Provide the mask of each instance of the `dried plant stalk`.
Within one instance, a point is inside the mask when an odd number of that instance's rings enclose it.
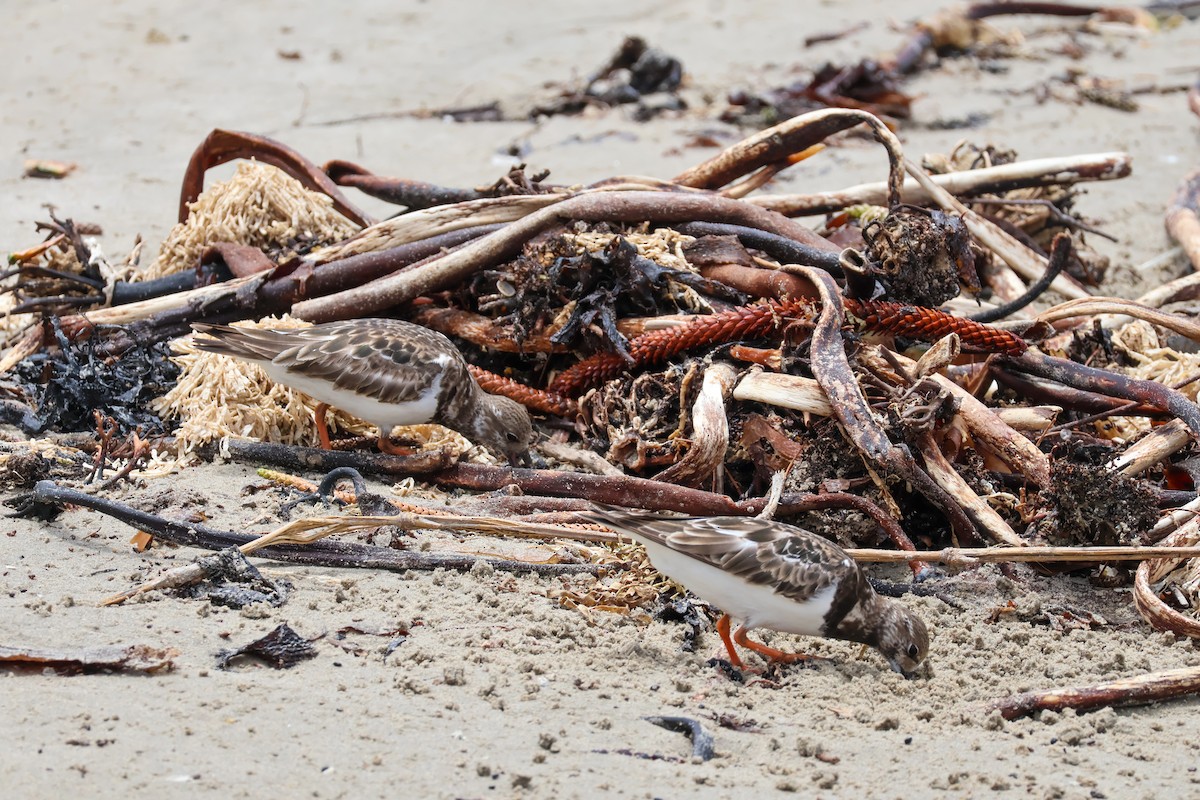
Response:
[[[958,412],[967,424],[968,429],[979,445],[992,452],[1016,472],[1025,476],[1036,485],[1043,487],[1050,486],[1050,458],[1039,449],[1037,445],[1005,423],[994,410],[988,407],[967,390],[942,374],[929,376],[942,388],[952,393],[959,404]],[[901,363],[909,367],[915,367],[915,362],[903,356],[896,354]]]
[[[327,263],[353,255],[379,251],[464,228],[501,223],[511,223],[564,199],[562,192],[535,195],[518,195],[475,200],[423,209],[378,222],[364,229],[353,237],[313,252],[311,256],[318,263]]]
[[[700,392],[693,405],[691,446],[682,458],[655,477],[659,480],[689,486],[712,485],[714,491],[720,491],[724,461],[729,442],[729,426],[726,414],[726,400],[737,377],[735,369],[728,364],[718,362],[708,366],[705,370]]]
[[[621,540],[615,533],[486,517],[428,516],[403,513],[389,516],[333,517],[313,517],[295,520],[239,546],[239,550],[246,556],[263,549],[281,545],[304,546],[334,535],[394,526],[407,530],[430,530],[493,534],[541,539],[563,539],[586,542],[617,542]],[[195,583],[203,579],[205,570],[197,563],[171,570],[152,580],[105,598],[98,604],[102,606],[118,604],[134,596],[158,589],[177,588]]]
[[[23,336],[5,352],[0,361],[0,375],[4,374],[26,358],[40,351],[44,345],[45,327],[41,324],[35,324],[30,326]]]
[[[1145,306],[1159,308],[1169,303],[1197,299],[1200,295],[1200,272],[1193,272],[1152,289],[1141,296],[1135,301]]]
[[[928,474],[957,502],[978,528],[988,533],[994,541],[1021,548],[1026,544],[999,514],[977,495],[949,462],[931,435],[925,434],[920,443],[920,451]]]
[[[1189,445],[1192,439],[1189,429],[1181,420],[1174,419],[1156,428],[1125,450],[1122,454],[1107,465],[1109,469],[1118,470],[1129,476],[1137,475]]]
[[[936,185],[957,196],[982,194],[1036,186],[1069,185],[1077,182],[1120,179],[1131,175],[1131,158],[1127,153],[1111,152],[1028,160],[997,166],[932,175],[931,179]],[[751,197],[749,201],[787,216],[801,216],[827,213],[858,205],[886,205],[889,187],[886,181],[853,186],[836,192],[801,195],[762,195]],[[901,200],[906,203],[925,204],[934,199],[914,178],[906,179],[901,190]]]
[[[1200,547],[1140,546],[1070,547],[1038,546],[1017,547],[994,547],[966,548],[951,547],[935,551],[904,551],[864,548],[852,548],[845,551],[857,561],[868,563],[898,563],[912,561],[936,562],[961,567],[968,567],[983,563],[1024,563],[1033,562],[1056,563],[1090,563],[1110,561],[1140,561],[1148,565],[1160,559],[1182,556],[1191,558],[1200,557]]]
[[[211,305],[222,299],[235,297],[240,293],[253,294],[266,279],[265,272],[211,285],[117,306],[99,309],[80,315],[63,318],[64,331],[73,325],[86,327],[97,325],[121,325],[149,318],[157,314],[191,306],[200,308]]]
[[[1141,616],[1154,628],[1193,638],[1200,638],[1200,620],[1182,613],[1168,606],[1153,589],[1152,585],[1163,579],[1183,562],[1183,558],[1170,556],[1161,560],[1142,562],[1136,571],[1134,585],[1134,603]],[[1164,539],[1156,550],[1166,549],[1173,556],[1198,557],[1195,546],[1200,540],[1200,517],[1194,517]]]
[[[1058,416],[1062,412],[1062,408],[1057,406],[1043,405],[1041,406],[1017,406],[1000,408],[993,410],[997,417],[1004,423],[1017,431],[1043,431],[1053,426]]]
[[[817,381],[806,377],[787,374],[754,371],[742,378],[733,391],[733,396],[736,400],[759,402],[821,416],[832,416],[833,410],[824,392]]]
[[[1051,307],[1037,316],[1037,321],[1050,322],[1081,316],[1092,317],[1096,315],[1109,314],[1122,315],[1144,320],[1156,325],[1172,330],[1193,340],[1200,341],[1200,325],[1189,318],[1176,314],[1170,314],[1128,299],[1107,297],[1089,297],[1091,298],[1073,300]]]
[[[625,472],[598,454],[583,447],[556,441],[551,439],[537,443],[537,449],[543,454],[560,462],[577,466],[599,475],[616,476],[623,476]]]
[[[1200,512],[1200,497],[1175,509],[1171,509],[1164,514],[1146,536],[1147,541],[1154,542],[1160,541],[1168,535],[1190,520],[1195,519]]]

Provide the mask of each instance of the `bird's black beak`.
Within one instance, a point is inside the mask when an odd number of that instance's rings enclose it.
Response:
[[[529,468],[532,466],[532,458],[530,452],[528,450],[518,453],[508,453],[508,459],[510,466]]]
[[[893,671],[899,674],[907,680],[913,680],[916,676],[916,669],[909,671],[905,671],[896,660],[890,659],[886,659]]]

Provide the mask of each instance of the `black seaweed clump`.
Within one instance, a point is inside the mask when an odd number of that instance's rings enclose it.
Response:
[[[71,342],[55,323],[54,332],[59,348],[29,357],[14,368],[13,375],[19,391],[33,401],[29,433],[38,434],[51,430],[62,432],[82,432],[96,430],[96,410],[116,422],[118,436],[137,431],[143,436],[165,435],[175,428],[148,409],[150,402],[174,386],[181,370],[171,361],[169,344],[165,342],[143,343],[135,339],[132,347],[117,357],[104,358],[96,352],[97,336],[82,342]]]

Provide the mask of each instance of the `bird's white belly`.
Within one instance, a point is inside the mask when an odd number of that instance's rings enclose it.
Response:
[[[774,630],[802,635],[821,636],[825,617],[832,605],[836,585],[824,589],[802,603],[779,594],[769,585],[751,584],[728,572],[652,541],[639,539],[645,546],[655,568],[750,628],[763,627]]]
[[[259,361],[260,365],[272,380],[300,391],[317,400],[383,428],[384,435],[389,434],[393,426],[412,425],[430,422],[436,415],[442,375],[438,374],[426,392],[417,400],[398,403],[386,403],[353,391],[339,389],[330,383],[290,371],[278,364]]]

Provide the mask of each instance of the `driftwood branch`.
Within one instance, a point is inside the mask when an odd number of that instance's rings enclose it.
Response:
[[[1200,693],[1200,666],[1148,673],[1087,686],[1057,688],[1025,693],[994,702],[988,707],[999,711],[1003,718],[1012,720],[1044,710],[1062,710],[1068,708],[1088,710],[1112,706],[1143,705]]]
[[[1195,341],[1200,341],[1200,324],[1182,315],[1167,313],[1132,300],[1109,297],[1090,297],[1065,302],[1048,309],[1037,316],[1037,320],[1044,322],[1053,322],[1076,317],[1093,317],[1097,315],[1122,315],[1146,321],[1173,331]]]
[[[1008,191],[1013,189],[1125,178],[1131,174],[1131,158],[1127,153],[1113,152],[1030,160],[979,169],[931,175],[931,181],[956,197]],[[856,205],[886,205],[888,186],[885,181],[854,186],[836,192],[802,195],[762,195],[751,197],[748,201],[787,216],[799,216],[829,213]],[[934,197],[914,178],[906,179],[901,190],[901,200],[906,203],[921,204],[931,202]]]
[[[1109,469],[1118,470],[1127,475],[1138,475],[1189,445],[1193,439],[1186,425],[1177,418],[1153,429],[1145,436],[1126,449],[1122,454],[1107,465]]]
[[[257,556],[278,561],[326,566],[380,569],[394,571],[445,569],[469,570],[481,557],[452,553],[426,553],[377,547],[342,541],[314,541],[301,547],[282,544],[264,547],[256,551]],[[32,500],[61,507],[68,504],[98,511],[174,544],[216,550],[243,546],[259,538],[196,524],[176,522],[126,505],[58,485],[52,481],[41,481],[35,487]],[[494,567],[503,571],[555,574],[579,572],[594,572],[599,568],[591,564],[541,564],[483,558]]]
[[[1200,517],[1193,517],[1164,539],[1156,549],[1166,549],[1170,554],[1167,558],[1157,561],[1142,561],[1135,574],[1134,589],[1134,603],[1141,615],[1153,628],[1200,639],[1200,620],[1169,607],[1154,589],[1154,585],[1180,566],[1183,558],[1195,558],[1196,545],[1200,540]]]

